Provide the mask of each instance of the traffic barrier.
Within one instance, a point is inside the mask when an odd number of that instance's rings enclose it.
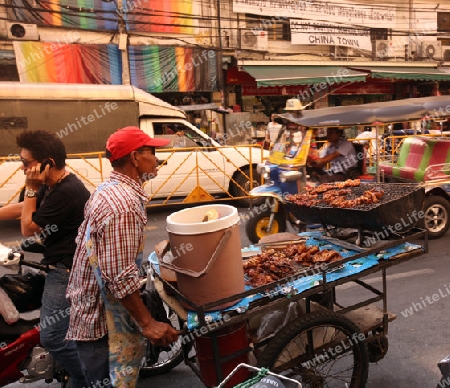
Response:
[[[250,198],[249,193],[252,188],[261,183],[260,178],[256,173],[256,164],[263,159],[263,150],[259,144],[236,147],[229,146],[211,147],[200,147],[164,149],[156,151],[161,163],[157,177],[149,180],[143,185],[149,196],[149,206],[160,206],[170,204],[178,204],[220,200],[221,201]],[[110,177],[111,167],[109,162],[104,156],[104,152],[90,152],[92,153],[69,154],[66,163],[67,169],[78,176],[91,192],[101,183]],[[18,201],[23,187],[24,178],[19,155],[0,157],[0,206]],[[230,160],[225,151],[230,148],[235,148],[235,160]],[[246,156],[242,151],[242,147],[249,150]]]

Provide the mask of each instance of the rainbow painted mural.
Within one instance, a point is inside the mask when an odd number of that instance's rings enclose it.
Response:
[[[171,33],[196,34],[197,19],[201,13],[197,7],[200,6],[198,1],[188,0],[150,0],[148,1],[140,0],[126,2],[123,8],[123,12],[127,14],[126,21],[127,31],[150,32],[166,32]]]
[[[200,5],[192,0],[134,0],[124,1],[121,9],[117,9],[117,1],[91,0],[57,0],[53,1],[27,0],[6,0],[8,19],[41,25],[46,25],[85,29],[90,30],[118,31],[119,20],[125,21],[127,30],[135,32],[161,32],[191,34],[196,34],[197,18],[201,13],[199,9]]]
[[[9,19],[42,25],[46,25],[86,29],[93,30],[101,30],[116,31],[118,28],[119,15],[118,15],[116,2],[112,1],[94,0],[58,0],[54,1],[24,0],[5,0],[6,5],[10,5],[7,9]]]

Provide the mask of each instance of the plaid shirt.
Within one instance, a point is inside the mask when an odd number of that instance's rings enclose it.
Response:
[[[98,339],[107,334],[107,329],[104,303],[96,280],[87,256],[86,246],[86,234],[88,222],[91,228],[92,252],[96,252],[104,283],[113,296],[119,299],[131,294],[139,289],[139,270],[135,262],[137,256],[142,248],[144,240],[144,229],[147,221],[145,205],[148,199],[145,193],[138,183],[126,176],[117,172],[111,172],[110,182],[120,183],[107,186],[93,194],[86,204],[84,213],[85,219],[78,232],[78,236],[76,240],[77,246],[66,296],[71,304],[70,315],[70,325],[66,338],[83,341],[90,341]]]

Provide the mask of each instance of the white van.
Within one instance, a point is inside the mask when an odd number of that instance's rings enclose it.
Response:
[[[15,143],[16,135],[25,129],[42,129],[55,133],[64,143],[69,156],[67,163],[69,170],[77,174],[91,191],[100,183],[109,177],[111,166],[103,154],[106,140],[110,134],[119,128],[135,125],[151,136],[168,138],[172,141],[166,148],[157,150],[157,156],[162,163],[157,177],[146,184],[145,188],[152,200],[165,203],[171,200],[189,202],[212,200],[217,196],[240,197],[242,204],[249,204],[248,193],[252,187],[260,183],[260,178],[256,171],[256,165],[269,155],[258,146],[242,146],[232,147],[222,146],[187,121],[183,111],[133,86],[23,83],[0,82],[0,206],[18,200],[24,180],[18,159],[18,149]]]

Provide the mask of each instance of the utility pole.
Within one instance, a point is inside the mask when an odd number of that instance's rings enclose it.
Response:
[[[413,0],[409,0],[409,24],[408,28],[409,32],[408,41],[406,52],[406,57],[407,55],[406,61],[410,61],[412,56],[412,52],[413,36],[414,36],[413,29]]]
[[[118,27],[119,40],[118,45],[120,52],[121,50],[122,66],[122,85],[131,85],[130,75],[128,55],[128,36],[126,28],[126,24],[123,16],[124,12],[123,5],[123,0],[117,0],[118,13],[117,13],[119,18]]]
[[[221,101],[221,105],[225,108],[229,108],[229,91],[225,87],[224,77],[223,62],[222,63],[223,55],[222,29],[221,14],[221,0],[216,0],[217,14],[217,18],[218,42],[219,50],[216,51],[217,55],[216,56],[216,61],[218,81],[218,87],[221,92],[222,96]],[[224,115],[224,124],[226,119]]]

